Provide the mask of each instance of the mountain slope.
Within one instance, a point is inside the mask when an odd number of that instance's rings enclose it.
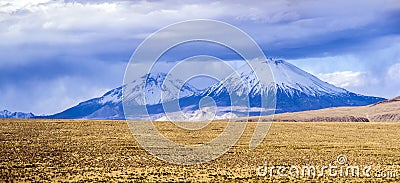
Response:
[[[205,94],[215,99],[217,104],[224,105],[229,105],[229,91],[242,91],[238,93],[247,93],[250,98],[250,106],[260,106],[260,97],[251,97],[254,96],[259,96],[263,94],[262,91],[271,91],[275,86],[276,90],[276,113],[292,112],[299,111],[310,110],[341,106],[359,106],[372,104],[384,100],[383,98],[366,96],[356,94],[330,84],[321,80],[289,63],[282,60],[275,60],[269,59],[258,64],[268,64],[270,67],[274,77],[274,83],[267,83],[261,84],[255,79],[254,72],[247,67],[239,69],[238,73],[245,84],[235,82],[234,76],[230,76],[221,82],[213,85],[207,90]],[[239,92],[230,92],[234,94]]]
[[[400,97],[398,97],[393,99],[380,102],[370,105],[366,106],[352,107],[339,107],[317,110],[305,111],[301,112],[287,113],[279,114],[274,116],[274,121],[289,121],[296,122],[294,121],[305,122],[371,122],[400,122]]]
[[[174,93],[179,93],[181,97],[192,96],[198,92],[195,88],[187,84],[183,84],[183,81],[175,78],[170,78],[164,83],[170,85],[177,85],[182,84],[183,88],[173,87],[169,87],[167,91],[163,86],[163,82],[167,75],[164,73],[158,73],[156,74],[148,74],[128,84],[114,89],[106,93],[101,97],[92,99],[82,102],[77,105],[62,112],[50,116],[44,117],[47,118],[76,119],[80,118],[89,119],[125,119],[122,102],[122,100],[128,101],[134,103],[131,105],[158,105],[161,101],[160,94],[163,89],[164,95],[163,101],[167,101],[174,100]],[[127,95],[123,97],[122,92],[127,92]],[[141,91],[148,90],[144,93]]]
[[[49,116],[43,118],[67,119],[78,119],[82,118],[89,119],[124,119],[122,104],[121,105],[122,97],[122,87],[119,87],[108,92],[101,97],[92,99],[82,102],[77,105],[62,112]]]

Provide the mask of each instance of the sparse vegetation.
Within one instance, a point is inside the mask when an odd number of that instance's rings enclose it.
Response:
[[[283,181],[294,180],[293,178],[265,177],[259,177],[256,173],[256,169],[266,161],[271,165],[314,165],[319,166],[335,163],[336,157],[340,154],[346,154],[349,164],[356,165],[372,165],[372,171],[381,170],[387,170],[396,171],[400,174],[400,139],[398,135],[400,130],[400,123],[301,123],[287,122],[273,123],[267,137],[259,147],[252,151],[247,148],[255,123],[249,123],[248,127],[240,140],[229,152],[212,162],[191,166],[174,165],[160,160],[144,151],[134,139],[125,121],[94,121],[72,120],[23,120],[1,119],[0,124],[0,180],[5,181],[108,181],[181,181],[185,180],[226,181],[257,181],[270,180]],[[157,122],[157,127],[166,136],[175,141],[186,144],[194,144],[204,142],[214,137],[223,130],[226,123],[222,122],[215,122],[200,131],[189,131],[175,128],[171,123],[163,122]],[[360,178],[348,178],[352,181],[400,181],[400,175],[396,178],[386,179]],[[304,178],[297,181],[343,181],[347,178],[332,178],[327,176],[313,180]]]

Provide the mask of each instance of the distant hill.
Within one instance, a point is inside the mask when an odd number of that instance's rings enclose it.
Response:
[[[0,118],[33,118],[35,115],[32,113],[15,112],[13,112],[6,110],[2,110],[4,111],[0,111]]]
[[[400,122],[400,97],[396,97],[396,98],[379,102],[371,105],[358,107],[341,107],[316,110],[300,112],[279,114],[274,116],[274,121],[288,121],[311,122],[374,122]]]

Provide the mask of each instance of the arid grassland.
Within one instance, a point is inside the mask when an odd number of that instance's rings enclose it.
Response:
[[[350,123],[317,123],[285,122],[273,123],[266,138],[260,146],[252,151],[248,149],[249,140],[253,132],[255,123],[249,123],[243,136],[229,152],[217,159],[207,163],[191,166],[176,165],[164,162],[149,154],[141,148],[132,135],[125,121],[39,120],[13,120],[1,119],[0,124],[0,181],[76,181],[80,182],[95,181],[188,181],[192,180],[215,181],[221,180],[230,181],[258,181],[273,180],[278,182],[291,180],[304,181],[322,181],[329,182],[346,181],[391,182],[400,180],[400,123],[374,123],[370,122]],[[257,175],[256,169],[266,161],[269,165],[296,166],[300,167],[312,165],[318,169],[322,166],[337,165],[336,158],[340,154],[345,154],[349,161],[344,165],[371,166],[371,177],[376,171],[391,172],[397,172],[396,176],[391,178],[367,178],[338,176],[330,177],[328,173],[322,177],[292,177],[282,178],[276,175],[261,177]],[[155,124],[162,134],[174,141],[185,144],[199,144],[216,137],[224,129],[226,122],[213,122],[203,129],[198,131],[190,131],[176,128],[172,123],[159,122]]]

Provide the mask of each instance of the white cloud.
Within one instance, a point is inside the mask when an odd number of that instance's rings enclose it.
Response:
[[[389,68],[387,74],[387,75],[390,80],[397,81],[397,83],[400,83],[400,63],[397,63],[395,64],[390,67]]]
[[[400,56],[398,50],[400,49],[400,45],[398,42],[399,36],[389,36],[380,39],[371,41],[368,51],[355,52],[351,54],[340,55],[324,57],[298,59],[289,61],[302,69],[307,71],[323,80],[335,85],[360,94],[392,98],[400,95],[400,62],[399,64]]]
[[[332,3],[309,1],[289,1],[285,0],[258,2],[220,2],[196,1],[189,3],[184,3],[180,1],[114,1],[94,3],[88,1],[87,3],[42,0],[28,1],[14,1],[8,0],[0,3],[0,21],[0,26],[4,28],[0,30],[0,35],[2,39],[6,38],[7,43],[30,42],[75,42],[93,40],[112,36],[114,32],[119,36],[135,37],[139,35],[148,34],[159,28],[178,21],[200,18],[206,18],[226,20],[230,21],[235,20],[242,22],[251,21],[269,25],[259,30],[264,33],[256,36],[261,36],[270,43],[282,40],[298,39],[321,34],[360,27],[380,18],[382,12],[398,8],[398,3],[375,1],[336,1]],[[358,6],[357,10],[350,8]]]
[[[12,13],[18,10],[23,9],[28,10],[40,4],[42,4],[50,2],[52,0],[31,0],[27,1],[19,0],[2,0],[0,3],[0,12],[3,13]]]
[[[56,40],[71,41],[71,38],[78,38],[81,40],[101,38],[103,36],[110,36],[110,33],[119,33],[118,36],[122,36],[140,34],[144,32],[149,33],[156,29],[177,21],[196,18],[215,18],[224,12],[214,3],[207,4],[207,9],[205,5],[189,4],[178,4],[175,6],[165,6],[166,2],[151,2],[143,1],[131,3],[127,2],[76,3],[67,3],[60,1],[51,1],[44,3],[33,3],[25,4],[17,3],[0,6],[0,12],[4,13],[3,19],[6,19],[0,24],[6,28],[0,31],[0,35],[2,34],[7,38],[15,40],[9,43],[36,41],[46,41],[49,39],[42,39],[49,37],[54,41],[54,34],[58,35]]]
[[[386,90],[391,91],[389,92],[393,93],[393,96],[400,96],[400,88],[399,90],[400,82],[400,62],[399,62],[395,64],[394,64],[388,68],[387,73],[386,71],[385,81],[386,85],[391,86],[386,89]]]
[[[345,71],[341,71],[337,72],[329,73],[317,74],[317,75],[320,79],[339,87],[348,88],[353,87],[357,87],[365,85],[366,81],[366,73],[361,72]]]

